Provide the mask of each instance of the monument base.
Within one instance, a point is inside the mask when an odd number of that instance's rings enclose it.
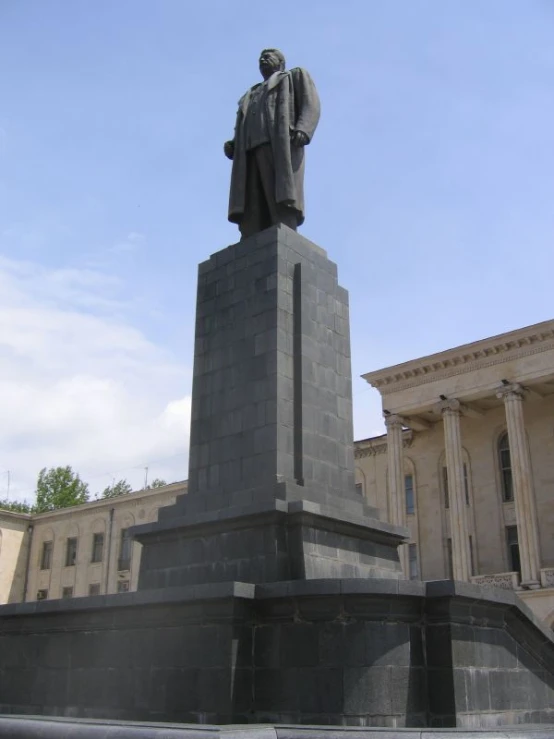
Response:
[[[139,584],[141,590],[207,583],[236,581],[256,583],[335,578],[403,578],[397,547],[407,538],[407,530],[375,519],[364,517],[304,500],[290,502],[276,499],[272,502],[221,510],[216,517],[212,511],[135,527],[134,536],[143,546]]]
[[[554,723],[554,637],[511,592],[459,583],[348,579],[286,582],[259,585],[230,583],[0,606],[0,713],[75,717],[121,721],[160,721],[193,724],[304,724],[311,737],[324,735],[323,726],[392,727],[457,727],[469,730],[519,724],[520,737],[532,736],[521,724]],[[79,733],[61,733],[56,736],[95,736],[83,730]],[[191,727],[183,736],[200,737]],[[7,735],[31,737],[39,734],[13,733]]]
[[[231,581],[258,583],[321,578],[403,578],[397,550],[410,534],[407,529],[378,521],[379,515],[356,491],[354,472],[348,294],[338,283],[337,268],[322,249],[286,226],[275,226],[216,253],[199,266],[191,420],[190,461],[188,493],[160,511],[158,522],[133,527],[132,536],[142,544],[139,590]]]

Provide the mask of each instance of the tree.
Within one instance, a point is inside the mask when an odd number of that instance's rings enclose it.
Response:
[[[40,471],[37,482],[36,494],[37,498],[35,511],[39,513],[77,505],[87,502],[88,498],[88,485],[81,480],[78,474],[74,473],[70,466],[48,469],[44,468]]]
[[[111,486],[106,487],[102,493],[101,498],[112,498],[117,497],[121,495],[127,494],[132,492],[132,486],[124,479],[122,479],[117,482],[114,482]]]
[[[147,487],[152,488],[159,488],[163,487],[167,485],[166,481],[162,479],[157,478],[152,481],[152,483]]]
[[[0,509],[13,512],[20,513],[32,513],[33,509],[32,505],[25,501],[11,501],[7,499],[0,499]]]

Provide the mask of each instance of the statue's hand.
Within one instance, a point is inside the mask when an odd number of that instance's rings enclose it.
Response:
[[[302,147],[307,145],[309,141],[309,137],[304,132],[300,131],[291,131],[291,143],[298,147]]]
[[[231,140],[224,143],[224,153],[227,158],[231,160],[233,160],[234,154],[234,141]]]

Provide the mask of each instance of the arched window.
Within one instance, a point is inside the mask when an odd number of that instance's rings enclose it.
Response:
[[[513,501],[513,489],[512,472],[508,434],[505,431],[500,437],[498,441],[498,458],[503,500],[506,501]]]
[[[413,474],[409,473],[410,474],[405,474],[404,480],[405,494],[405,502],[406,514],[411,515],[415,514],[415,507],[414,484],[414,479]]]
[[[449,490],[448,471],[446,466],[444,452],[443,455],[443,462],[441,468],[441,478],[443,499],[445,508],[449,508],[450,501],[449,496]],[[465,502],[467,506],[471,505],[470,491],[469,466],[469,459],[467,454],[464,450],[463,472],[464,492]]]
[[[355,469],[355,489],[357,493],[361,496],[365,496],[366,491],[365,480],[365,476],[362,470],[358,466]]]

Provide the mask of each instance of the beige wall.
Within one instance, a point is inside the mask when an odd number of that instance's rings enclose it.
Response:
[[[119,583],[128,583],[129,590],[135,590],[137,586],[140,561],[140,544],[132,543],[132,556],[129,570],[119,570],[121,531],[133,525],[157,520],[159,508],[174,502],[177,495],[186,492],[186,483],[177,483],[163,488],[137,492],[115,498],[86,504],[68,509],[33,516],[34,530],[30,556],[27,595],[27,600],[35,600],[39,590],[47,590],[49,599],[62,597],[63,587],[73,587],[73,597],[87,596],[91,584],[99,583],[101,594],[117,592]],[[104,533],[103,561],[96,563],[91,562],[94,533]],[[68,537],[78,538],[77,559],[75,566],[66,566],[66,550]],[[48,569],[40,569],[44,542],[53,541],[52,566]]]
[[[470,497],[469,518],[470,533],[474,535],[474,560],[478,574],[504,572],[509,569],[504,527],[515,524],[514,502],[503,504],[498,462],[497,445],[499,437],[506,429],[503,407],[492,410],[482,419],[461,418],[463,448],[467,466]],[[444,440],[442,423],[438,423],[429,430],[411,433],[412,439],[404,449],[405,473],[414,473],[416,508],[417,515],[407,517],[412,539],[420,545],[422,575],[424,579],[437,579],[446,575],[446,539],[449,534],[449,523],[442,485],[442,468],[444,464]],[[543,567],[554,567],[554,398],[545,398],[537,402],[526,402],[524,411],[533,469],[533,479],[538,514],[541,561]],[[382,438],[377,454],[362,456],[369,445],[363,441],[356,444],[356,482],[363,482],[365,494],[370,504],[378,506],[384,518],[389,518],[387,495],[387,468],[386,437]]]
[[[0,511],[0,604],[19,602],[23,599],[28,550],[30,515],[13,513],[5,511]]]

